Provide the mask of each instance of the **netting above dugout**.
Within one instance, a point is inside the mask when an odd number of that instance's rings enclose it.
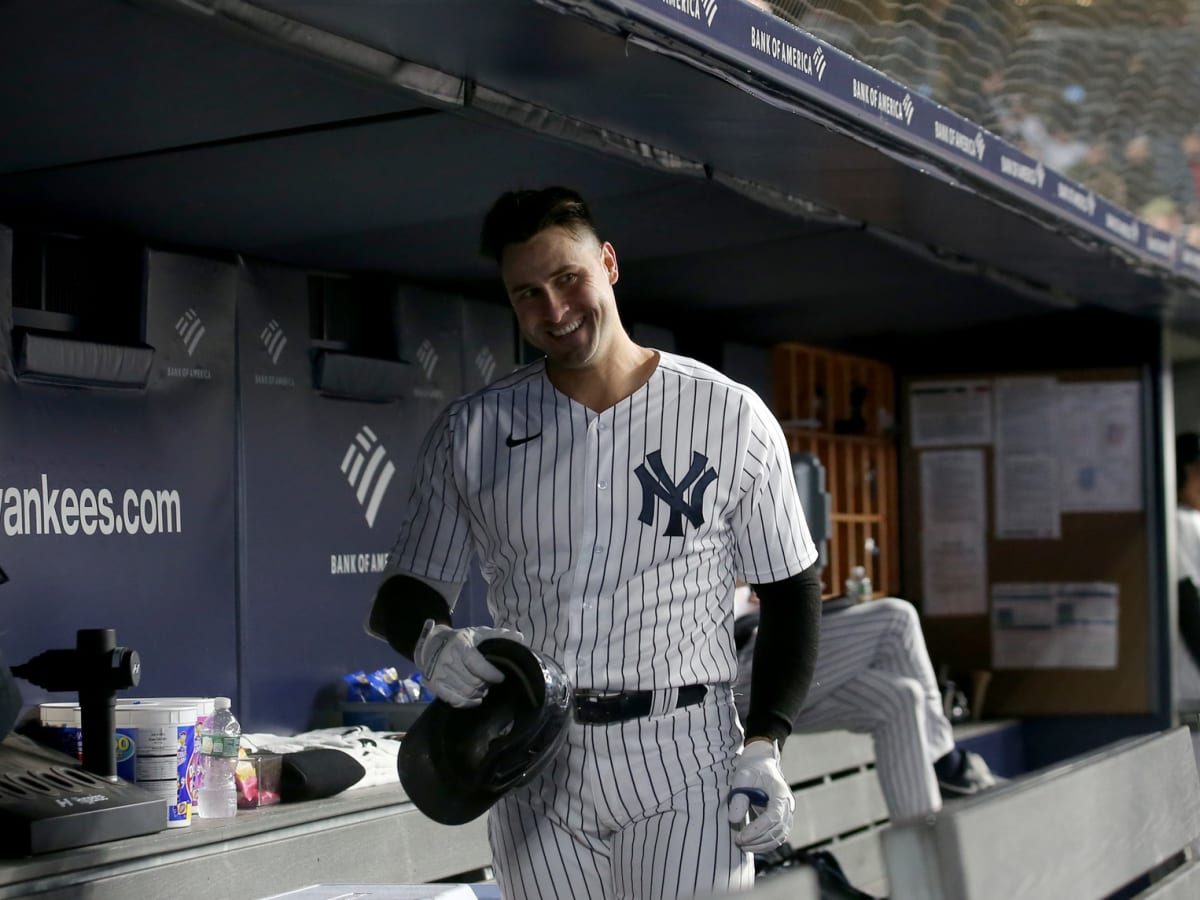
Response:
[[[774,13],[1005,138],[1055,170],[1072,177],[1166,231],[1180,232],[1200,247],[1200,0],[927,0],[915,3],[898,0],[757,0]]]

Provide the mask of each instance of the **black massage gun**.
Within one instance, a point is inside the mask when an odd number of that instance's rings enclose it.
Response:
[[[140,681],[140,661],[136,651],[116,646],[115,629],[82,629],[77,632],[76,648],[47,650],[24,664],[10,667],[13,675],[31,682],[48,691],[78,691],[81,717],[83,768],[99,776],[116,780],[115,718],[116,692],[137,685]]]

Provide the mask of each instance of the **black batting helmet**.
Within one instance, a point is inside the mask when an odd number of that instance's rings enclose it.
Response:
[[[514,640],[495,638],[480,643],[477,650],[506,676],[503,682],[491,686],[478,706],[457,708],[437,699],[419,716],[402,740],[397,764],[401,785],[419,810],[437,822],[448,825],[465,824],[485,812],[505,793],[531,780],[551,762],[564,743],[573,717],[574,695],[570,682],[558,663]]]

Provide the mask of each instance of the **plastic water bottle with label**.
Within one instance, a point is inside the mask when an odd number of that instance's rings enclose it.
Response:
[[[201,739],[200,762],[200,774],[196,813],[203,818],[222,818],[235,816],[237,812],[237,793],[235,777],[241,733],[240,725],[232,713],[229,698],[215,698],[213,714],[204,722]]]
[[[864,566],[858,565],[851,568],[849,577],[845,583],[847,597],[853,602],[860,603],[871,599],[873,592],[871,581],[867,574]]]

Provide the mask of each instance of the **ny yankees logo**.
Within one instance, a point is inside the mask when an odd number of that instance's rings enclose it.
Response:
[[[673,537],[683,535],[683,516],[696,528],[705,522],[702,510],[704,494],[717,475],[712,466],[704,470],[709,460],[699,452],[693,451],[692,463],[687,473],[678,484],[674,483],[664,467],[660,451],[654,451],[647,455],[650,471],[641,463],[635,470],[643,491],[643,500],[639,520],[646,525],[652,525],[654,518],[654,497],[664,501],[670,509],[667,526],[662,536]],[[690,502],[683,497],[690,487],[692,491]]]

